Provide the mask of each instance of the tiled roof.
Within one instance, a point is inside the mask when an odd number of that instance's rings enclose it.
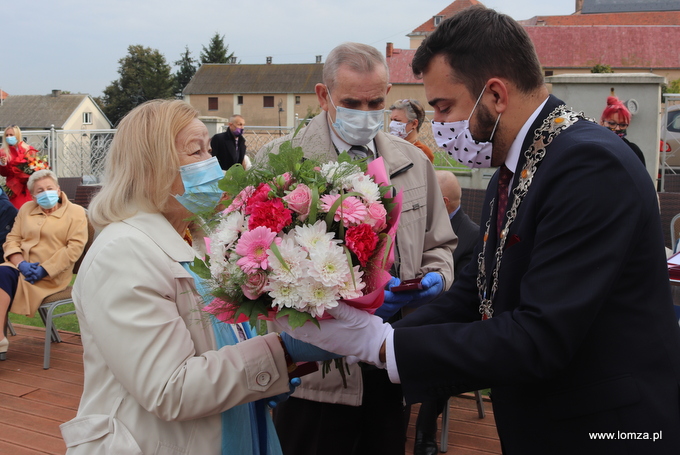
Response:
[[[89,95],[83,94],[60,94],[59,96],[45,95],[13,95],[6,98],[0,108],[0,127],[13,124],[18,125],[22,128],[40,128],[48,129],[53,125],[57,128],[61,128],[78,107]]]
[[[386,57],[390,75],[390,83],[395,84],[422,84],[422,80],[415,78],[411,69],[411,62],[415,54],[416,50],[412,49],[393,49],[391,57]]]
[[[233,94],[274,93],[314,93],[316,84],[322,82],[322,74],[323,64],[203,64],[182,92],[186,95]]]
[[[584,0],[582,7],[582,13],[628,12],[635,11],[663,11],[676,10],[680,9],[680,0]]]
[[[525,27],[535,46],[541,65],[548,68],[590,68],[597,64],[608,65],[613,68],[647,69],[656,68],[680,68],[680,54],[676,45],[680,40],[680,26],[564,26],[531,26]]]
[[[602,25],[680,25],[680,11],[668,11],[666,12],[629,12],[613,13],[591,14],[577,14],[561,16],[536,16],[528,20],[518,21],[523,25],[528,26],[535,25],[558,26],[579,26]]]
[[[0,90],[0,99],[4,100],[5,99],[9,96],[7,93],[2,90]]]
[[[441,16],[445,19],[464,9],[474,5],[483,5],[482,3],[476,0],[456,0],[435,16]],[[430,17],[427,21],[412,31],[410,35],[418,35],[427,34],[435,30],[434,17]]]

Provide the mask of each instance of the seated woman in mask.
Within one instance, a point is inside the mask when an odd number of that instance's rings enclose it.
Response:
[[[32,174],[26,184],[33,200],[23,204],[18,213],[11,231],[7,235],[3,248],[6,262],[0,265],[0,322],[5,336],[0,340],[0,360],[5,360],[9,343],[6,337],[7,317],[8,309],[17,314],[33,316],[45,297],[65,289],[71,282],[74,264],[82,254],[87,238],[87,221],[84,208],[71,203],[60,189],[56,175],[51,170],[41,170]]]

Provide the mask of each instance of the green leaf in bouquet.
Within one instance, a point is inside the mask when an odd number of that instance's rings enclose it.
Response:
[[[209,256],[206,255],[206,260],[204,261],[196,257],[190,265],[190,269],[198,276],[202,279],[207,280],[211,279],[211,275],[209,261]]]
[[[235,164],[227,170],[224,177],[219,183],[219,188],[228,194],[232,198],[238,194],[242,188],[245,188],[247,180],[247,172],[241,164]]]
[[[297,174],[296,169],[303,159],[304,155],[302,148],[298,147],[293,148],[291,141],[286,141],[281,144],[278,154],[268,154],[270,171],[271,170],[274,175],[281,175],[287,172]]]
[[[287,264],[283,258],[278,247],[275,242],[271,242],[270,248],[272,252],[278,260],[281,265],[284,269],[286,271],[290,273],[291,271]]]
[[[267,302],[262,299],[250,300],[245,299],[237,308],[233,317],[235,320],[242,314],[248,317],[251,327],[255,328],[257,325],[259,315],[268,316],[268,307]]]
[[[307,321],[310,321],[320,328],[320,324],[311,314],[304,312],[291,308],[286,307],[279,310],[276,316],[277,319],[284,316],[288,316],[288,322],[289,326],[293,329],[303,326]]]
[[[311,189],[312,195],[311,199],[310,204],[308,219],[312,221],[312,224],[316,219],[319,202],[319,190],[316,185],[312,185],[310,189]]]
[[[366,158],[357,159],[351,156],[347,151],[342,151],[338,156],[337,162],[342,163],[350,163],[359,167],[364,174],[367,170],[367,165],[368,163]]]

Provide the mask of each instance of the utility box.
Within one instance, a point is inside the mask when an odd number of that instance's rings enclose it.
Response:
[[[612,93],[627,106],[631,113],[631,119],[626,138],[639,146],[645,157],[647,169],[656,186],[659,169],[659,160],[661,97],[661,88],[665,82],[665,77],[649,73],[598,73],[594,74],[564,74],[546,77],[546,82],[552,85],[552,94],[576,111],[583,111],[587,117],[591,117],[599,123],[601,115],[606,106],[607,99]]]

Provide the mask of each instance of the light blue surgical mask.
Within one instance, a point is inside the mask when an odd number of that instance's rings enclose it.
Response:
[[[332,125],[338,136],[350,145],[366,145],[372,141],[379,131],[383,129],[384,121],[384,109],[367,111],[344,108],[335,106],[329,90],[328,95],[331,103],[336,110],[336,120]]]
[[[45,209],[50,209],[54,207],[58,203],[59,199],[59,192],[55,190],[47,190],[38,194],[36,198],[36,201],[39,206]]]
[[[7,138],[6,136],[6,142],[11,146],[15,146],[17,143],[18,142],[16,137],[12,136],[8,136]]]
[[[218,183],[224,176],[224,171],[222,170],[216,157],[210,159],[186,165],[180,167],[180,174],[185,190],[183,195],[175,195],[174,197],[188,210],[194,214],[212,210],[216,207],[220,200],[223,193],[218,187]]]

